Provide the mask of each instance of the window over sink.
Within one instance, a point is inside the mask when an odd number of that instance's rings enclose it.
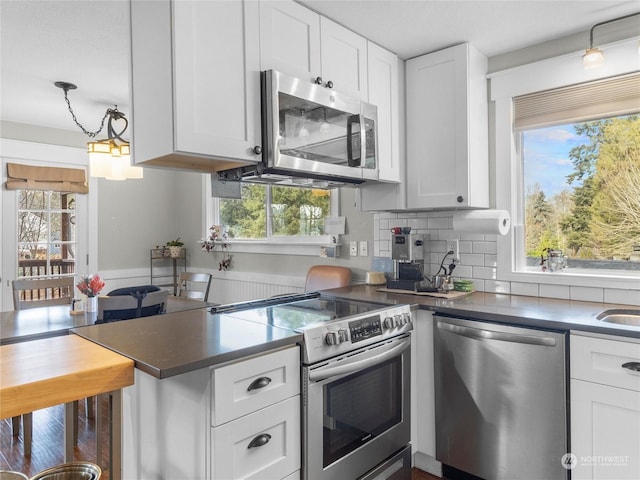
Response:
[[[495,104],[496,207],[511,211],[513,227],[507,236],[498,238],[497,280],[539,283],[556,285],[637,289],[640,276],[640,192],[637,187],[640,182],[640,101],[637,94],[640,76],[637,72],[637,42],[620,42],[608,48],[607,63],[601,70],[583,70],[578,52],[491,74],[491,98]],[[551,255],[568,256],[568,268],[551,272],[546,267]]]

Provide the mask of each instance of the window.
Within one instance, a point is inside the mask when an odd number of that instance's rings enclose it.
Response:
[[[329,244],[332,238],[324,232],[324,218],[339,215],[339,190],[329,190],[246,183],[241,185],[242,199],[215,198],[207,202],[206,224],[204,228],[206,237],[210,225],[225,225],[228,230],[233,252],[278,253],[309,255],[318,255],[318,245]],[[204,176],[206,197],[211,198],[211,187],[209,176]]]
[[[548,286],[595,287],[610,289],[637,290],[640,267],[636,254],[640,233],[637,217],[639,200],[637,188],[620,196],[624,184],[636,185],[640,142],[638,128],[640,75],[637,70],[637,41],[626,41],[607,47],[605,66],[598,70],[583,70],[578,52],[494,73],[489,76],[495,123],[496,208],[510,210],[513,228],[506,236],[497,238],[497,259],[494,280],[543,284]],[[569,257],[569,268],[557,273],[542,272],[539,256],[548,248],[561,251]],[[586,297],[588,290],[579,293]]]
[[[76,254],[77,250],[76,221],[76,194],[47,191],[19,190],[18,195],[17,225],[18,243],[18,267],[17,278],[30,277],[45,277],[71,275],[75,273]]]
[[[519,152],[523,165],[523,178],[525,195],[524,208],[524,229],[526,265],[530,267],[548,268],[540,262],[552,250],[567,256],[570,268],[578,269],[640,270],[640,156],[640,117],[635,114],[585,122],[573,123],[537,129],[527,129],[520,133]]]
[[[243,184],[241,190],[243,199],[220,199],[219,204],[219,216],[221,224],[228,226],[230,238],[243,239],[275,239],[309,237],[319,237],[323,235],[324,218],[330,215],[330,191],[315,189]]]

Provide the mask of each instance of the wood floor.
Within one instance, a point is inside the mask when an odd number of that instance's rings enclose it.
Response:
[[[30,477],[44,470],[64,463],[63,439],[63,405],[37,411],[33,413],[33,429],[32,452],[30,456],[23,456],[23,441],[22,430],[17,438],[12,435],[10,419],[0,421],[0,470],[20,471]],[[80,401],[78,431],[79,440],[74,455],[74,461],[82,461],[96,463],[95,419],[87,419],[85,415],[84,404]],[[441,480],[438,478],[415,468],[412,471],[412,480]],[[108,431],[101,432],[103,443],[103,458],[108,460]],[[100,465],[103,471],[102,479],[109,479],[108,464]],[[104,413],[108,410],[105,404]],[[103,424],[107,424],[105,417]]]
[[[12,435],[11,423],[10,419],[0,421],[0,470],[19,471],[30,477],[44,470],[64,463],[64,439],[63,416],[64,406],[57,406],[33,412],[33,428],[32,451],[31,456],[24,456],[23,441],[23,434],[22,430],[17,438]],[[85,461],[96,463],[95,419],[87,419],[85,413],[84,402],[79,402],[78,429],[78,444],[74,452],[74,461]],[[103,450],[102,457],[107,463],[100,466],[103,471],[102,479],[107,479],[109,474],[108,469],[108,430],[102,431],[102,440]],[[103,425],[107,424],[107,410],[106,405],[102,410],[105,414]]]

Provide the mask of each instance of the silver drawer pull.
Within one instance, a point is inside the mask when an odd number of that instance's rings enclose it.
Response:
[[[636,372],[640,372],[640,362],[628,362],[621,365],[622,367]]]
[[[260,377],[256,379],[248,386],[247,391],[255,390],[263,388],[267,386],[271,381],[272,380],[268,377]]]
[[[255,437],[249,444],[247,448],[251,448],[263,446],[269,442],[271,438],[271,434],[261,434]]]

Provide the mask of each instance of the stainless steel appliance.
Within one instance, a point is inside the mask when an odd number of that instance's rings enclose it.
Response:
[[[331,88],[270,70],[261,73],[262,97],[262,163],[218,172],[218,179],[222,181],[237,180],[285,185],[317,187],[328,187],[349,184],[357,184],[378,179],[377,146],[377,107],[342,94]]]
[[[410,434],[410,370],[412,317],[409,305],[388,306],[372,303],[323,297],[311,294],[217,308],[218,313],[302,332],[303,424],[303,480],[374,479],[411,480]]]
[[[416,291],[424,285],[425,236],[421,234],[403,233],[391,235],[391,254],[393,262],[393,274],[387,276],[387,287],[389,288]]]
[[[444,465],[482,478],[495,480],[536,479],[567,479],[569,474],[561,459],[568,451],[568,436],[566,358],[567,333],[541,330],[435,315],[436,326],[435,335],[436,457]]]

